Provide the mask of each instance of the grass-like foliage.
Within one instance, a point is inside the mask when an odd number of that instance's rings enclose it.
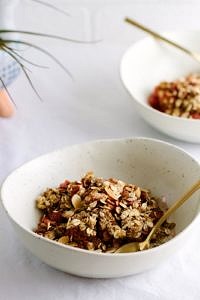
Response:
[[[40,99],[42,99],[34,86],[29,74],[30,70],[28,69],[27,64],[36,66],[42,68],[48,68],[45,66],[39,65],[23,57],[20,53],[20,47],[15,47],[15,45],[23,45],[31,47],[44,54],[51,58],[60,68],[62,68],[65,73],[72,78],[72,75],[66,67],[62,63],[58,58],[45,49],[33,43],[26,40],[26,36],[32,36],[45,38],[49,38],[57,40],[61,40],[66,42],[81,43],[88,43],[88,42],[76,40],[60,36],[42,33],[23,30],[18,30],[0,29],[0,50],[5,52],[19,65],[21,69],[28,81],[33,90]],[[69,14],[63,10],[45,1],[37,0],[30,0],[38,4],[54,10],[58,13],[60,13],[69,18]],[[13,102],[15,104],[13,99],[9,93],[8,89],[4,82],[0,76],[0,81],[7,92],[9,96]],[[13,33],[17,33],[18,38],[13,38]],[[10,38],[8,37],[10,33]]]

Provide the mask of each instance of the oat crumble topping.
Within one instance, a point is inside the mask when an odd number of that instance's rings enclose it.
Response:
[[[200,119],[200,74],[190,74],[188,76],[175,81],[169,82],[162,82],[157,86],[155,88],[153,92],[149,98],[149,104],[156,109],[167,114],[174,116],[187,118],[194,119]]]
[[[154,197],[150,192],[139,187],[133,184],[128,184],[122,181],[112,178],[108,179],[96,178],[92,172],[88,172],[80,181],[72,181],[66,180],[56,188],[49,188],[41,195],[36,200],[36,206],[42,212],[42,216],[35,232],[49,239],[65,244],[89,250],[104,252],[114,252],[121,246],[126,243],[135,241],[139,242],[144,240],[154,225],[164,213],[163,209],[159,204],[161,200]],[[174,236],[174,230],[175,224],[165,221],[153,238],[151,242],[151,247],[157,246],[165,242]]]

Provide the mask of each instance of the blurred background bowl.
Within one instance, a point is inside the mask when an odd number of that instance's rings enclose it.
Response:
[[[191,73],[200,73],[200,64],[184,53],[177,49],[164,43],[154,39],[151,37],[147,37],[137,42],[130,46],[123,56],[121,62],[120,71],[122,82],[134,101],[135,107],[143,119],[156,129],[174,138],[189,142],[200,143],[200,120],[181,118],[168,115],[153,108],[147,103],[147,99],[155,87],[157,85],[162,81],[173,81],[179,78],[187,75]],[[200,31],[189,31],[187,32],[174,32],[164,33],[163,35],[193,51],[200,52]]]

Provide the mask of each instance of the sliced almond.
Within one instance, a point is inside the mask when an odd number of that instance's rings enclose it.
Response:
[[[141,197],[141,190],[138,186],[136,190],[135,189],[135,194],[138,199]]]
[[[73,219],[72,218],[71,223],[73,226],[77,226],[80,225],[81,221],[80,220],[75,218],[76,219]]]
[[[122,181],[118,180],[120,181],[113,182],[115,183],[108,181],[106,181],[104,182],[105,190],[108,195],[115,200],[118,200],[120,198],[121,194],[123,191],[123,189],[125,185]]]
[[[89,204],[90,208],[95,208],[97,205],[97,201],[94,201]]]
[[[72,210],[67,210],[63,212],[62,215],[63,217],[68,219],[69,218],[73,216],[74,215],[74,211]]]
[[[77,194],[74,194],[71,200],[72,204],[75,209],[79,209],[82,205],[81,197]]]

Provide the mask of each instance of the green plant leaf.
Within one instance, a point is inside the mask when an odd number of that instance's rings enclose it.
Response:
[[[3,50],[15,60],[21,68],[29,83],[35,93],[40,100],[43,101],[43,100],[35,88],[33,84],[31,79],[26,70],[27,69],[26,66],[24,66],[16,56],[10,51],[3,47]]]
[[[0,81],[2,84],[5,90],[12,102],[17,109],[17,107],[15,101],[14,102],[13,98],[10,93],[2,78],[0,76]]]
[[[49,57],[61,68],[73,79],[72,75],[64,65],[53,55],[45,49],[42,48],[36,45],[29,42],[24,41],[20,40],[7,40],[9,39],[4,40],[0,39],[0,48],[1,46],[2,45],[12,43],[20,44],[29,46],[36,49],[41,52],[48,56]]]
[[[68,42],[88,44],[101,42],[99,41],[101,40],[93,41],[85,41],[72,39],[60,36],[48,34],[36,32],[28,31],[18,30],[0,29],[0,34],[15,33],[23,34],[27,35],[31,35],[40,37],[44,37],[49,38],[61,40]],[[3,41],[2,35],[1,38]]]
[[[34,66],[40,68],[47,69],[50,67],[38,64],[35,63],[22,56],[18,53],[17,54],[17,49],[12,49],[14,48],[9,47],[6,45],[4,45],[4,49],[5,48],[9,50],[19,58],[24,61]]]

